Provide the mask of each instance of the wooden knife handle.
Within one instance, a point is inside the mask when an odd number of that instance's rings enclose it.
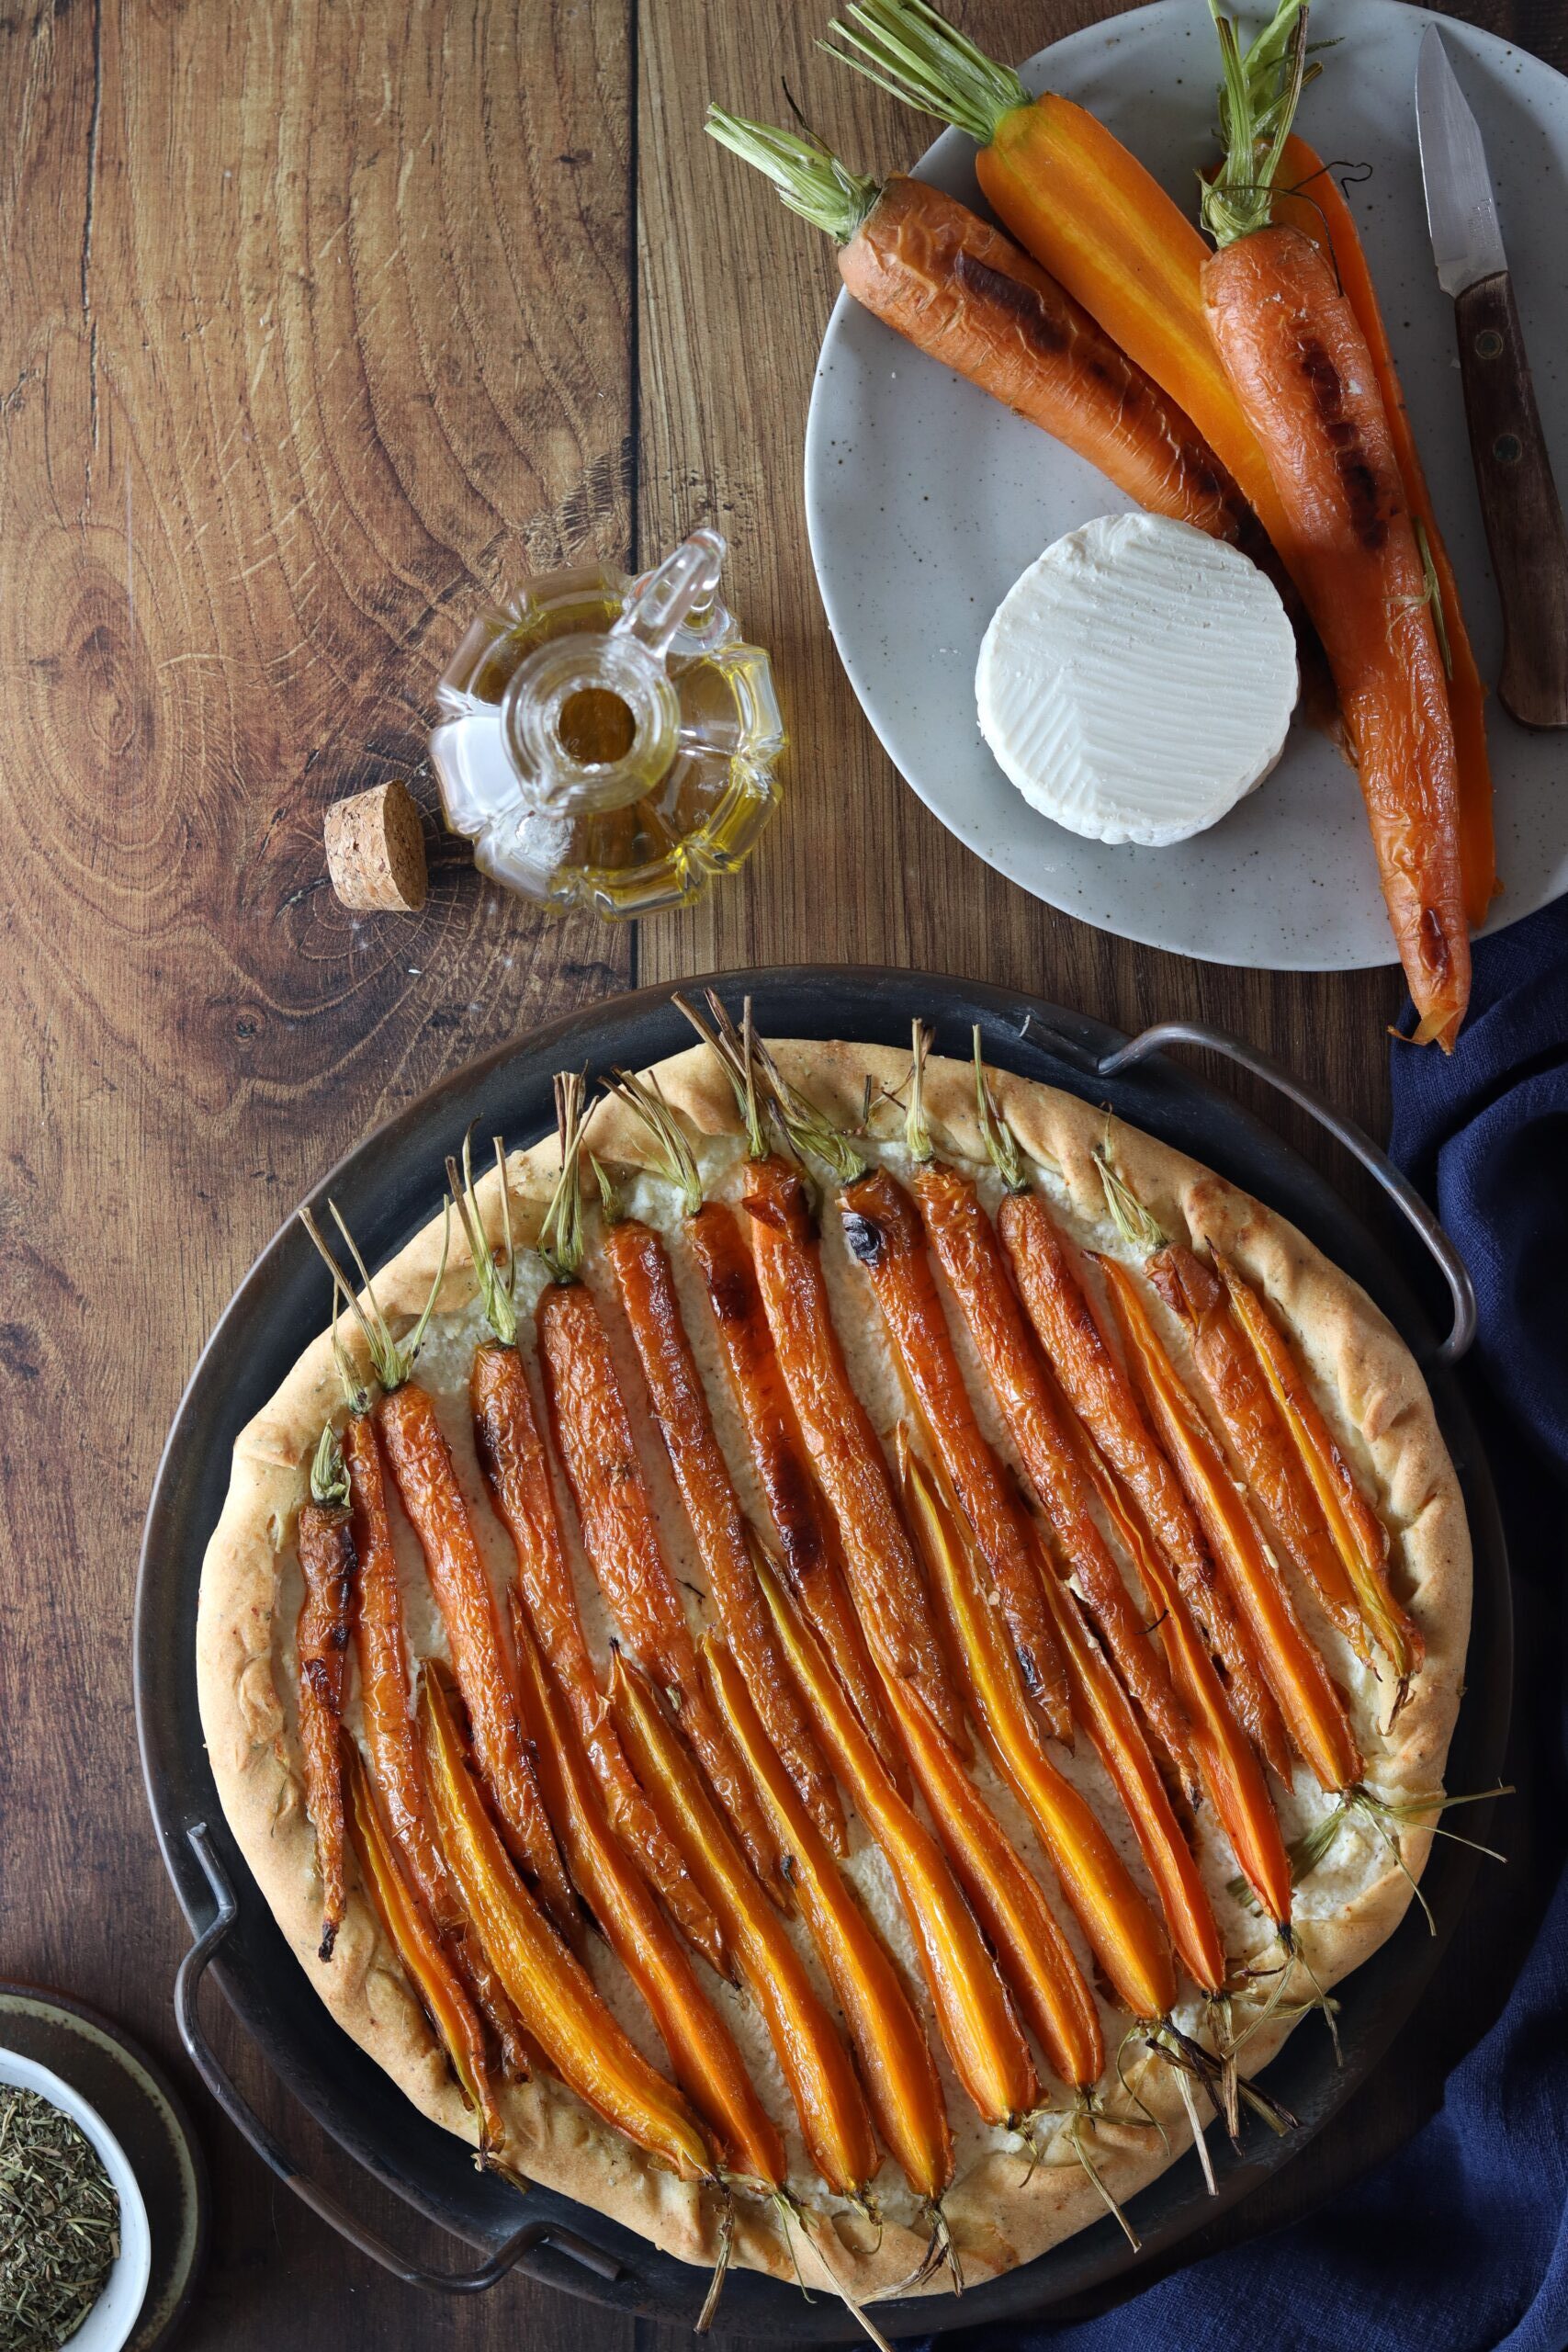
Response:
[[[1542,432],[1509,274],[1505,271],[1480,280],[1460,295],[1455,304],[1461,369],[1474,469],[1505,625],[1505,653],[1497,694],[1505,706],[1523,725],[1568,728],[1568,535]]]

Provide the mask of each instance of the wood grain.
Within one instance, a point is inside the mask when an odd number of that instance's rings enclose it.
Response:
[[[167,1992],[184,1934],[144,1817],[131,1723],[128,1641],[135,1544],[163,1431],[198,1347],[252,1256],[319,1172],[388,1111],[519,1025],[644,979],[764,960],[893,961],[1030,987],[1129,1026],[1178,1012],[1221,1023],[1274,1051],[1375,1130],[1387,1117],[1380,1028],[1400,1001],[1393,973],[1320,978],[1230,972],[1128,946],[1043,909],[954,845],[892,774],[836,665],[808,571],[799,488],[806,391],[833,282],[829,252],[700,136],[705,97],[773,113],[782,82],[848,151],[886,167],[922,142],[908,117],[813,53],[826,11],[749,0],[269,1],[245,11],[98,0],[14,0],[0,19],[6,234],[0,240],[0,837],[8,1050],[0,1075],[0,1814],[6,1843],[3,1973],[56,1982],[112,2011],[172,2058]],[[625,932],[535,923],[437,840],[423,744],[434,679],[479,593],[586,547],[629,562],[711,515],[733,538],[738,608],[777,658],[794,740],[787,808],[746,874],[702,908]],[[230,2352],[513,2342],[651,2352],[658,2335],[518,2281],[477,2304],[436,2311],[345,2254],[197,2100],[219,2187],[214,2264],[186,2343]],[[322,888],[323,806],[394,774],[407,775],[431,818],[432,898],[420,917],[350,919]],[[1092,0],[973,0],[964,20],[986,46],[1018,56],[1111,10]],[[1568,63],[1568,30],[1556,0],[1476,0],[1459,10]],[[241,2079],[309,2167],[333,2174],[333,2152],[232,2047]],[[1402,2076],[1349,2126],[1371,2141],[1404,2127],[1432,2086]],[[411,2245],[423,2233],[366,2189],[364,2210]],[[1327,2164],[1333,2132],[1297,2161]]]

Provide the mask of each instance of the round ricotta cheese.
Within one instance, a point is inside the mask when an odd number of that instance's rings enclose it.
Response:
[[[976,671],[980,732],[1004,772],[1032,807],[1075,833],[1110,844],[1168,845],[1211,827],[1266,777],[1280,756],[1299,685],[1294,635],[1277,588],[1245,554],[1186,524],[1142,512],[1101,516],[1057,539],[1013,584],[987,627]]]

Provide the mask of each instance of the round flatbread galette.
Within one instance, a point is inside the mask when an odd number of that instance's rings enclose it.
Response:
[[[999,2273],[1131,2201],[1190,2141],[1269,2098],[1265,2062],[1400,1921],[1427,1857],[1461,1680],[1470,1614],[1471,1548],[1456,1476],[1413,1358],[1369,1298],[1280,1216],[1176,1151],[1048,1087],[933,1058],[912,1103],[908,1057],[874,1046],[773,1041],[751,1125],[711,1043],[592,1102],[565,1179],[556,1137],[504,1159],[432,1221],[321,1334],[237,1442],[230,1493],[205,1559],[197,1634],[202,1722],[228,1822],[321,2000],[423,2111],[518,2178],[550,2185],[694,2265],[719,2257],[868,2298]]]

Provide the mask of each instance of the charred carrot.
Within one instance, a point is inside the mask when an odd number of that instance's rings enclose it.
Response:
[[[841,1804],[794,1687],[783,1669],[752,1564],[751,1535],[730,1477],[688,1338],[668,1252],[657,1232],[637,1219],[612,1224],[604,1243],[665,1447],[724,1630],[761,1714],[769,1737],[818,1827],[837,1853],[847,1851],[848,1838]]]
[[[651,1685],[618,1651],[612,1666],[611,1697],[624,1742],[650,1800],[717,1914],[739,1973],[763,2018],[774,2052],[789,2086],[811,2160],[830,2189],[849,2199],[862,2200],[880,2161],[870,2113],[845,2047],[816,1993],[784,1925],[763,1898],[704,1787],[700,1775]]]
[[[772,1744],[735,1657],[723,1642],[709,1635],[703,1655],[716,1698],[768,1808],[797,1899],[847,2024],[874,2123],[914,2192],[931,2204],[939,2200],[953,2176],[953,2150],[942,2092],[925,2032],[883,1940],[864,1914]]]
[[[1267,542],[1237,486],[1188,415],[1122,350],[1035,260],[952,196],[921,180],[895,174],[883,183],[853,174],[815,140],[729,115],[710,105],[705,127],[715,139],[767,175],[789,206],[835,240],[841,279],[852,298],[900,335],[1083,457],[1139,505],[1192,525],[1217,537],[1267,549]]]
[[[1004,227],[1089,315],[1111,341],[1187,416],[1238,486],[1289,568],[1280,502],[1259,444],[1229,383],[1207,330],[1201,284],[1206,248],[1190,219],[1129,151],[1093,115],[1055,91],[1032,98],[1017,74],[994,62],[921,0],[862,0],[830,28],[840,46],[830,52],[908,104],[959,128],[977,142],[976,170],[982,193]]]
[[[998,1225],[1007,1260],[1031,1323],[1075,1414],[1127,1489],[1172,1569],[1192,1615],[1226,1669],[1228,1696],[1244,1726],[1269,1764],[1286,1780],[1291,1770],[1283,1724],[1247,1629],[1218,1577],[1179,1481],[1160,1449],[1120,1363],[1106,1344],[1057,1227],[1038,1193],[1025,1190],[1010,1193],[999,1206]]]
[[[445,1854],[484,1943],[513,2001],[566,2085],[592,2109],[682,2180],[712,2181],[717,2177],[714,2153],[685,2098],[642,2057],[599,1994],[582,1964],[558,1936],[510,1861],[470,1770],[453,1708],[436,1674],[425,1673],[421,1685],[420,1719],[434,1811]]]
[[[961,1666],[969,1699],[999,1767],[1033,1819],[1063,1891],[1111,1984],[1134,2017],[1150,2022],[1165,2018],[1176,1999],[1177,1983],[1167,1938],[1100,1823],[1075,1787],[1061,1775],[1049,1757],[1037,1716],[1028,1704],[1015,1657],[964,1548],[956,1521],[945,1510],[933,1480],[913,1454],[906,1454],[905,1493],[912,1520],[918,1528],[955,1659]]]
[[[1234,1482],[1215,1442],[1167,1354],[1132,1272],[1112,1258],[1100,1260],[1131,1363],[1166,1450],[1174,1463],[1215,1557],[1223,1564],[1235,1602],[1247,1620],[1294,1743],[1325,1789],[1337,1792],[1359,1783],[1363,1767],[1348,1715],[1270,1560],[1244,1497]]]
[[[1294,132],[1286,140],[1276,189],[1274,217],[1299,230],[1326,253],[1367,344],[1389,425],[1407,507],[1423,552],[1430,560],[1456,749],[1460,808],[1460,854],[1467,919],[1472,930],[1480,927],[1497,891],[1492,784],[1485,730],[1484,689],[1464,618],[1456,576],[1439,528],[1378,298],[1352,212],[1337,178],[1306,141]]]
[[[552,1686],[515,1595],[514,1622],[524,1718],[536,1749],[541,1783],[575,1881],[609,1942],[644,1998],[666,2048],[676,2081],[697,2110],[728,2168],[772,2188],[783,2187],[787,2166],[783,2142],[752,2085],[732,2035],[699,1983],[695,1970],[610,1824],[566,1707]]]
[[[1231,1308],[1255,1355],[1313,1488],[1369,1631],[1389,1657],[1402,1689],[1425,1657],[1425,1642],[1418,1628],[1393,1593],[1388,1579],[1389,1534],[1385,1524],[1359,1489],[1356,1478],[1284,1337],[1257,1291],[1227,1260],[1217,1257]]]
[[[550,1426],[578,1514],[586,1552],[623,1639],[679,1702],[682,1724],[761,1882],[782,1900],[776,1854],[760,1804],[703,1684],[693,1634],[662,1544],[609,1339],[594,1298],[580,1277],[582,1245],[578,1166],[583,1122],[581,1080],[559,1080],[563,1167],[539,1244],[554,1277],[538,1300],[536,1320]]]
[[[750,1450],[778,1540],[781,1564],[791,1590],[829,1654],[864,1728],[888,1769],[902,1773],[902,1757],[886,1717],[877,1679],[845,1584],[835,1539],[818,1493],[766,1320],[751,1257],[734,1212],[725,1204],[709,1202],[692,1219],[686,1230],[702,1272],[731,1388],[746,1429]]]
[[[549,1664],[614,1823],[688,1939],[722,1972],[725,1964],[717,1923],[651,1813],[615,1734],[589,1649],[559,1521],[550,1470],[517,1340],[518,1321],[513,1294],[514,1259],[503,1153],[497,1143],[505,1251],[498,1269],[483,1230],[465,1148],[464,1170],[448,1161],[448,1175],[463,1222],[492,1337],[477,1348],[470,1374],[469,1393],[477,1455],[495,1510],[513,1540],[518,1572],[510,1599],[514,1629],[519,1610]]]
[[[1224,162],[1202,195],[1203,217],[1217,244],[1201,267],[1203,307],[1216,352],[1267,460],[1278,496],[1269,533],[1298,582],[1333,671],[1368,812],[1385,902],[1419,1021],[1414,1038],[1451,1049],[1469,999],[1470,953],[1461,861],[1458,764],[1448,688],[1421,557],[1371,350],[1351,302],[1337,284],[1332,260],[1298,229],[1272,220],[1272,190],[1303,78],[1307,10],[1299,0],[1286,0],[1263,41],[1283,22],[1292,31],[1265,73],[1283,77],[1277,90],[1261,90],[1230,21],[1216,15],[1222,50]]]
[[[322,1923],[318,1957],[329,1961],[344,1912],[344,1826],[340,1732],[355,1568],[348,1479],[335,1431],[329,1422],[323,1429],[312,1464],[310,1498],[299,1512],[297,1550],[305,1590],[296,1629],[299,1738],[304,1763],[307,1810],[316,1834],[318,1868],[322,1895]]]
[[[1305,1467],[1293,1448],[1260,1364],[1228,1309],[1227,1293],[1216,1271],[1183,1245],[1167,1242],[1146,1260],[1144,1273],[1183,1331],[1200,1375],[1279,1557],[1304,1575],[1332,1621],[1364,1660],[1371,1649],[1354,1588],[1335,1548]]]
[[[942,1849],[897,1791],[861,1728],[821,1647],[791,1606],[778,1580],[763,1569],[762,1583],[790,1668],[812,1710],[826,1746],[869,1833],[881,1848],[894,1876],[940,2029],[954,2071],[979,2114],[989,2122],[1019,2127],[1039,2104],[1040,2085],[1016,2008]],[[900,1678],[877,1656],[890,1691]]]
[[[402,1875],[381,1821],[357,1750],[344,1738],[340,1766],[347,1787],[347,1819],[360,1873],[369,1899],[446,2053],[465,2099],[479,2119],[481,2151],[488,2156],[504,2144],[505,2128],[490,2075],[483,2030],[448,1952],[418,1894]]]

